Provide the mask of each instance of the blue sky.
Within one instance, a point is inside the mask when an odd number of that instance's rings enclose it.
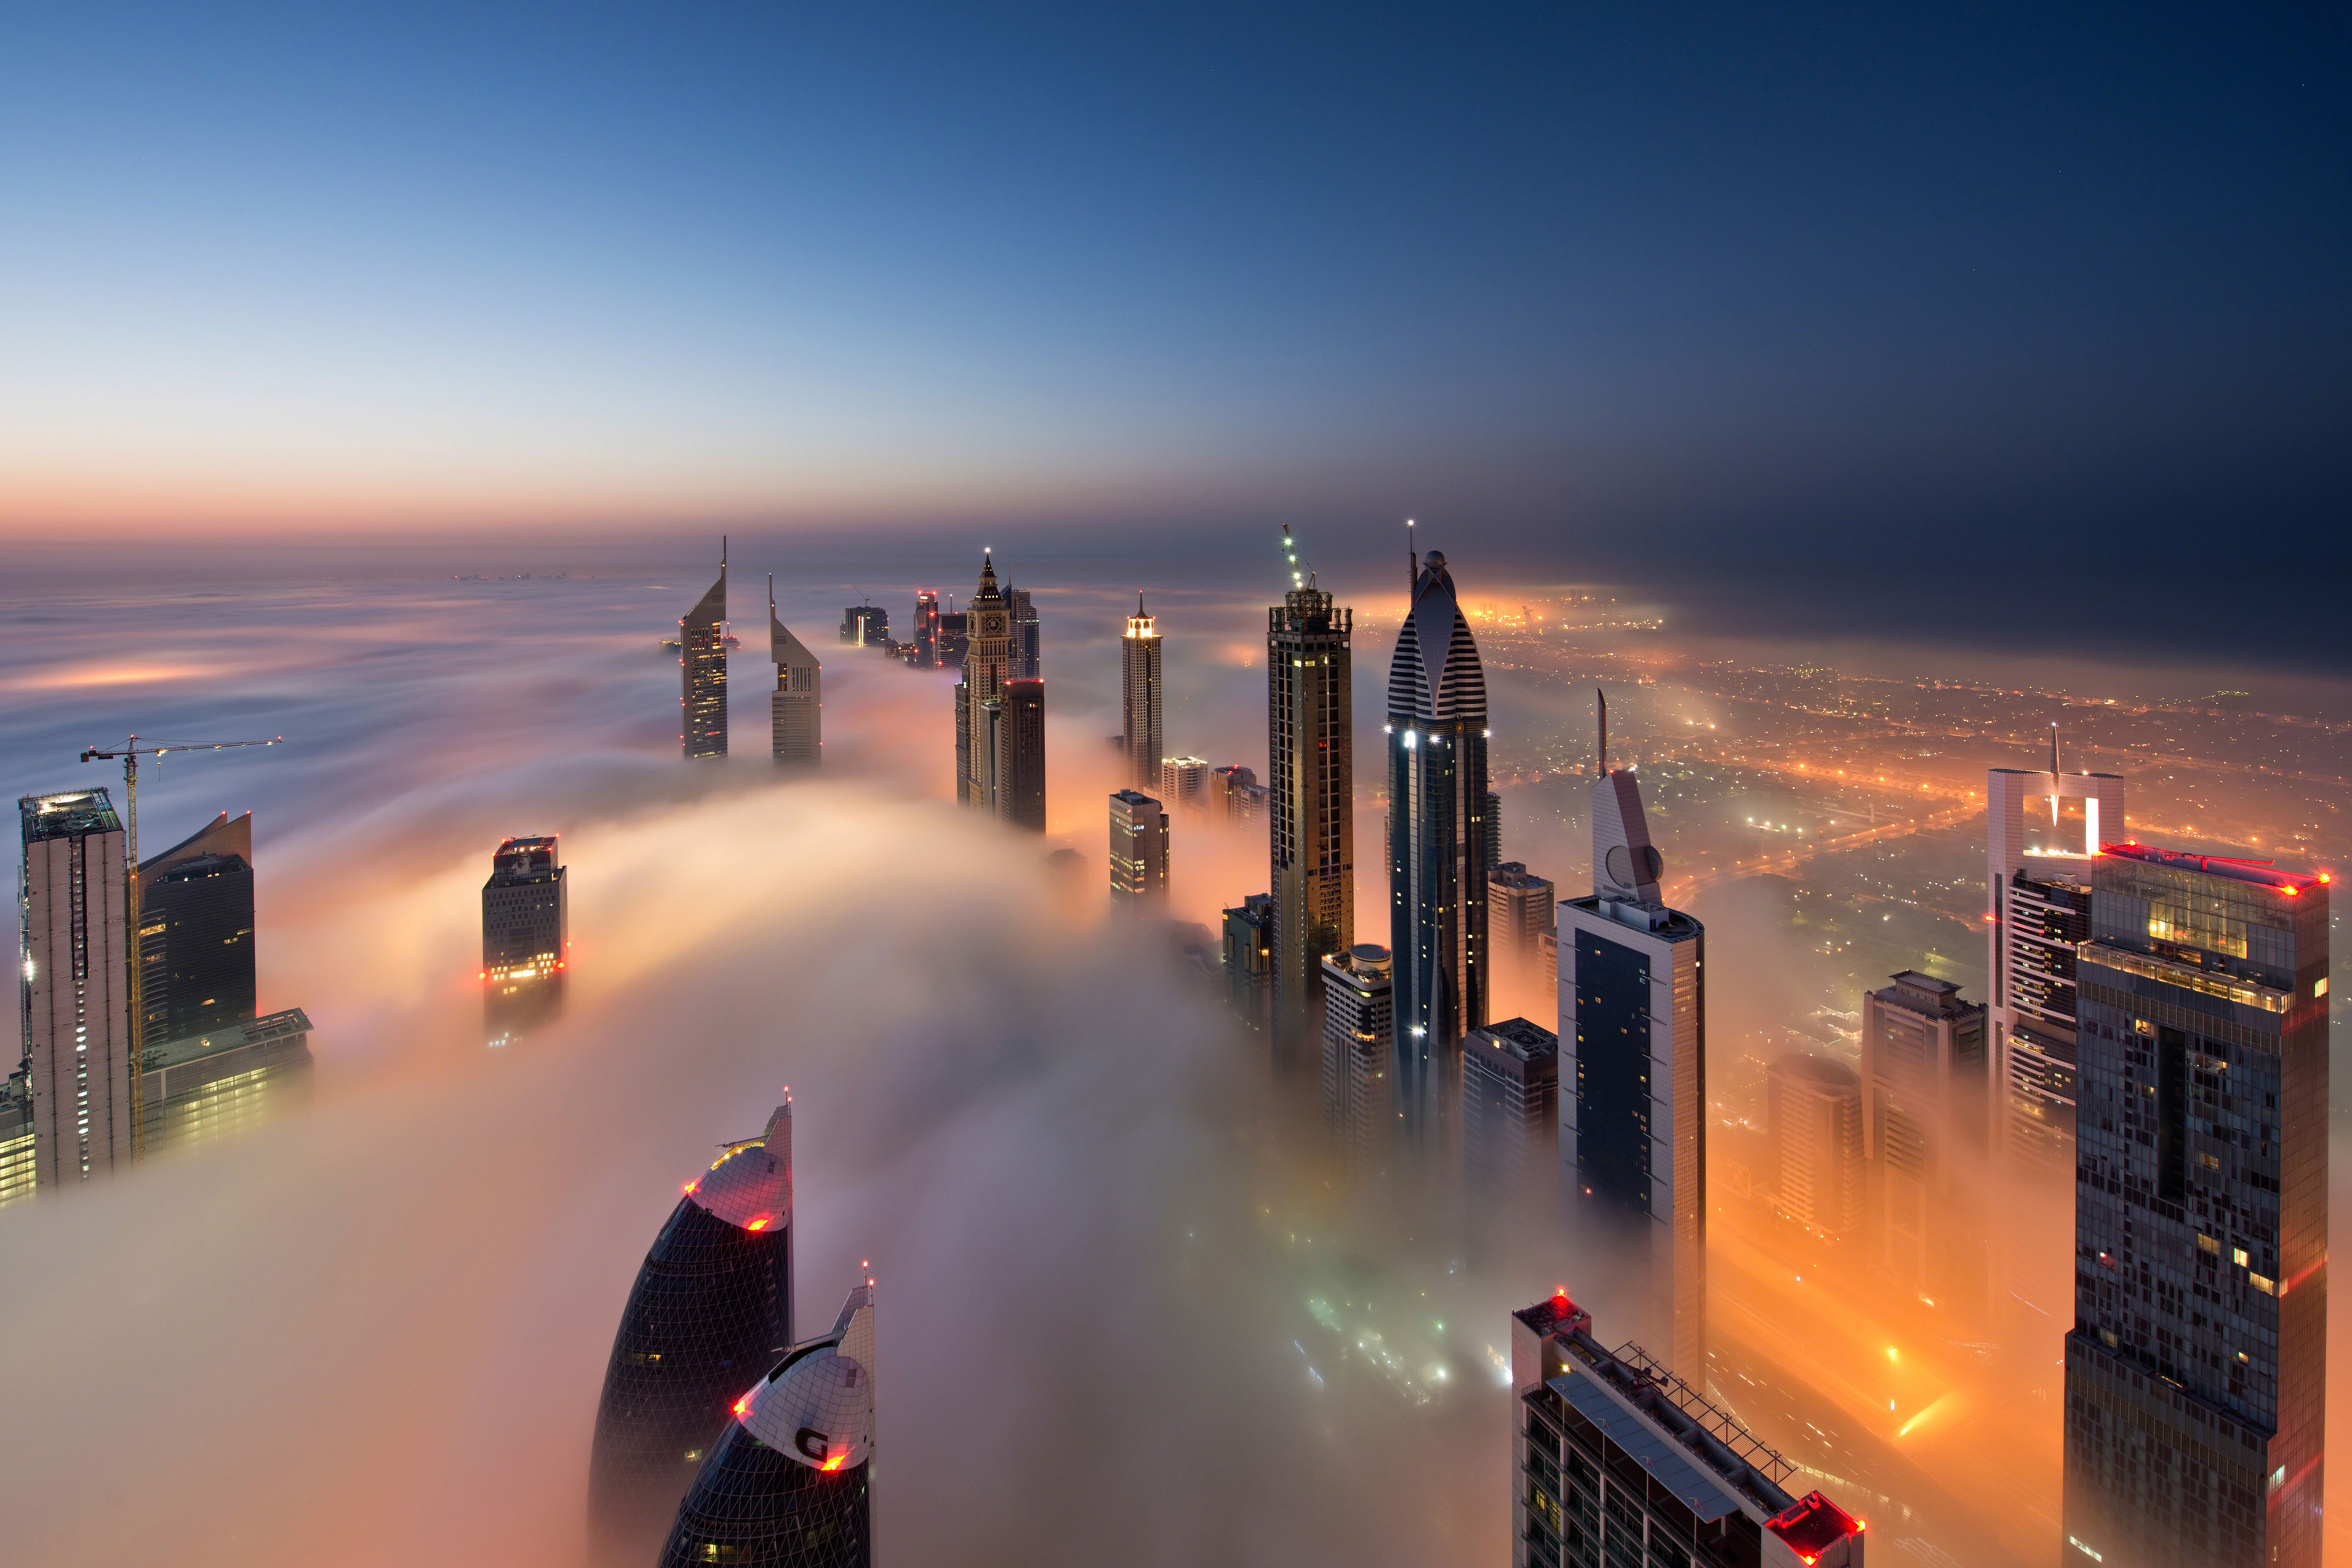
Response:
[[[1746,549],[1864,549],[1919,527],[1981,528],[2021,547],[2097,556],[2118,528],[2185,548],[2254,526],[2317,544],[2347,500],[2347,54],[2342,21],[2171,10],[1813,9],[1789,20],[1707,6],[1628,21],[1548,7],[1476,13],[1398,8],[954,9],[668,7],[17,8],[0,42],[0,172],[13,219],[0,314],[0,456],[24,480],[0,525],[210,531],[277,526],[931,522],[1007,516],[1119,522],[1435,513],[1528,532],[1684,530]]]

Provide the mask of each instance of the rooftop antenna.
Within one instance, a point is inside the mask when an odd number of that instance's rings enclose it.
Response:
[[[1414,520],[1407,519],[1409,567],[1408,601],[1409,605],[1412,595],[1417,589],[1419,572],[1417,551],[1413,547],[1413,537]]]
[[[1607,718],[1605,692],[1596,686],[1598,710],[1597,771],[1601,777],[1607,777]]]
[[[2051,724],[2051,749],[2053,784],[2051,802],[2052,821],[2053,828],[2057,826],[2059,817],[2059,780],[2061,770],[2059,724],[2053,721]]]

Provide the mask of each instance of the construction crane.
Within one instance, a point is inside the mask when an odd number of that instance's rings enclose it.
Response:
[[[126,955],[129,1006],[131,1113],[133,1159],[143,1153],[143,968],[141,949],[142,897],[136,797],[139,759],[143,755],[159,760],[170,752],[235,749],[282,743],[283,736],[265,740],[222,742],[158,744],[142,748],[133,733],[121,749],[85,749],[79,761],[122,759],[126,794],[126,852],[127,910]]]

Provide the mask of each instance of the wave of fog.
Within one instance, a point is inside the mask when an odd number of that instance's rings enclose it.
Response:
[[[1108,650],[1129,589],[1036,583],[1047,617],[1052,837],[1086,858],[1076,891],[1047,876],[1041,845],[978,826],[950,806],[949,675],[919,675],[826,647],[832,590],[787,596],[785,615],[827,658],[825,777],[782,781],[765,764],[764,668],[752,647],[734,663],[737,759],[721,768],[675,761],[676,667],[651,646],[702,580],[645,583],[272,590],[156,602],[102,595],[43,605],[38,637],[0,645],[0,763],[20,791],[97,783],[72,751],[121,730],[289,733],[286,749],[170,764],[141,792],[157,843],[221,807],[258,806],[263,1006],[305,1005],[319,1024],[316,1103],[248,1140],[153,1163],[89,1192],[0,1213],[0,1336],[18,1350],[0,1425],[0,1558],[224,1563],[581,1563],[588,1436],[612,1331],[644,1247],[713,1143],[756,1131],[782,1084],[794,1090],[802,1317],[824,1321],[866,1258],[881,1281],[879,1539],[892,1563],[1498,1562],[1507,1535],[1507,1396],[1483,1372],[1512,1306],[1567,1283],[1612,1339],[1633,1331],[1609,1256],[1534,1212],[1468,1226],[1444,1184],[1350,1186],[1315,1156],[1313,1139],[1162,939],[1099,919],[1118,668]],[[481,1050],[474,974],[486,851],[503,834],[560,830],[572,871],[573,991],[562,1026],[507,1054]],[[1170,749],[1264,768],[1262,607],[1247,597],[1168,595]],[[1708,910],[1717,1050],[1783,1020],[1794,954],[1760,892],[1729,889]],[[1174,914],[1195,921],[1265,884],[1251,835],[1179,818]],[[1574,892],[1586,869],[1574,784],[1506,788],[1507,851]],[[2011,1497],[2010,1429],[1960,1407],[1917,1447],[1969,1508]],[[1376,750],[1359,755],[1359,936],[1385,942]],[[1358,735],[1376,736],[1386,628],[1359,638]],[[1587,698],[1497,679],[1515,724]],[[1318,1339],[1309,1300],[1366,1314]],[[1775,1326],[1800,1360],[1812,1326],[1799,1311]]]

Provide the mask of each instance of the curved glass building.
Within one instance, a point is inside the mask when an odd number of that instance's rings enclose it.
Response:
[[[1416,564],[1411,605],[1394,647],[1388,688],[1389,836],[1395,1061],[1393,1089],[1401,1130],[1410,1145],[1436,1147],[1454,1123],[1464,1037],[1487,1021],[1488,974],[1487,928],[1487,704],[1481,660],[1442,552],[1432,551]]]
[[[590,1524],[600,1542],[620,1553],[649,1552],[700,1465],[729,1424],[731,1405],[792,1343],[792,1202],[789,1105],[778,1107],[762,1134],[730,1147],[686,1192],[650,1248],[628,1298],[609,1362],[597,1415],[590,1478]]]
[[[871,1561],[870,1466],[875,1426],[873,1293],[870,1280],[851,1292],[831,1332],[793,1348],[775,1368],[734,1404],[734,1419],[694,1480],[658,1560],[663,1568],[720,1563],[745,1568],[866,1568]]]

